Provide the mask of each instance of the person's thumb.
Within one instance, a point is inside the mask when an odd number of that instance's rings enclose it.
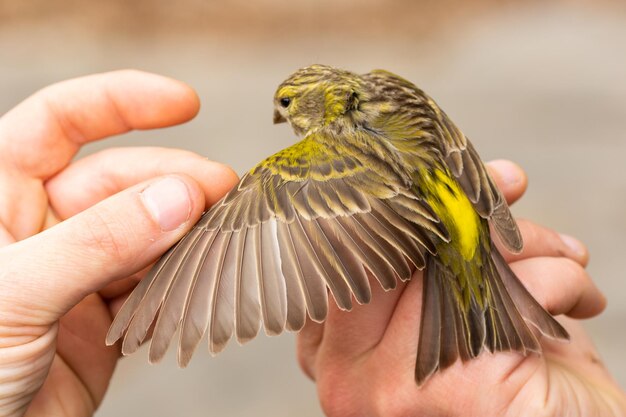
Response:
[[[204,208],[204,195],[201,189],[191,178],[181,175],[164,177],[130,188],[107,199],[46,231],[20,242],[8,246],[0,250],[0,294],[8,302],[4,305],[13,311],[0,311],[0,315],[16,319],[25,311],[30,319],[34,319],[32,325],[53,323],[87,295],[99,290],[112,281],[131,275],[145,267],[179,239],[198,219]]]

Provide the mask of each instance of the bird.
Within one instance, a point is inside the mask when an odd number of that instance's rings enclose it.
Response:
[[[148,359],[154,363],[162,359],[177,331],[179,335],[177,360],[185,368],[206,332],[210,354],[218,354],[234,336],[241,345],[257,336],[262,325],[269,336],[302,329],[308,319],[322,323],[327,316],[330,296],[342,311],[371,301],[371,285],[379,285],[385,290],[393,290],[399,281],[411,280],[414,270],[423,270],[421,317],[414,375],[418,387],[459,360],[467,362],[483,352],[514,351],[524,355],[541,352],[540,335],[555,339],[569,339],[567,331],[536,301],[512,271],[493,241],[496,237],[510,253],[519,253],[523,247],[521,234],[505,200],[470,141],[430,97],[408,80],[382,69],[360,74],[317,63],[297,70],[279,85],[274,96],[273,123],[287,122],[301,140],[265,159],[243,175],[239,183],[207,211],[192,229],[159,259],[133,291],[112,322],[105,341],[109,346],[122,339],[122,353],[134,353],[153,329]]]

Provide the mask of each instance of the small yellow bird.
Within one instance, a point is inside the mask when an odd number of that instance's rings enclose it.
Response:
[[[395,288],[397,280],[409,280],[413,267],[425,270],[420,334],[414,378],[419,386],[434,372],[478,356],[484,348],[494,351],[541,352],[541,347],[531,325],[550,338],[568,339],[567,331],[534,300],[502,258],[490,235],[490,223],[507,249],[518,253],[522,248],[521,235],[505,201],[470,142],[431,98],[409,81],[381,69],[362,75],[322,65],[314,65],[298,70],[279,86],[274,98],[274,123],[288,122],[303,140],[264,160],[243,176],[239,184],[202,216],[194,228],[158,261],[129,297],[111,325],[106,341],[110,346],[124,335],[122,350],[125,355],[138,349],[157,315],[150,350],[150,361],[160,361],[179,326],[178,363],[185,367],[207,329],[210,353],[221,352],[234,333],[240,344],[256,337],[262,322],[268,335],[302,328],[307,316],[319,323],[327,316],[329,290],[340,309],[351,310],[353,297],[359,304],[371,301],[370,275],[386,290]]]

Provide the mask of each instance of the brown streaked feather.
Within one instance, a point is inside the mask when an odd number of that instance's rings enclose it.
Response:
[[[398,246],[406,258],[411,261],[414,267],[418,269],[423,269],[425,265],[424,249],[427,245],[434,248],[428,238],[424,236],[418,236],[418,233],[412,230],[411,226],[399,221],[388,220],[385,215],[377,210],[373,210],[367,218],[373,218],[382,229],[376,229],[379,231],[385,231],[387,237],[394,237],[395,239],[389,242]],[[423,245],[422,240],[428,242]]]
[[[415,224],[416,228],[422,233],[429,232],[433,234],[443,241],[450,242],[450,235],[444,224],[440,221],[427,203],[421,199],[411,198],[403,195],[399,195],[391,199],[384,200],[396,214],[398,218],[401,218]]]
[[[238,267],[238,261],[237,257],[240,253],[239,246],[244,244],[238,236],[242,234],[241,230],[236,232],[221,232],[226,234],[223,245],[225,246],[224,253],[220,260],[209,299],[212,300],[209,318],[208,335],[209,353],[216,354],[223,350],[233,333],[235,312],[234,308],[235,300],[235,279]]]
[[[429,276],[429,280],[439,280],[434,284],[430,283],[427,285],[434,285],[438,286],[438,293],[440,297],[441,311],[440,325],[445,327],[440,330],[440,347],[437,367],[444,369],[450,366],[461,356],[471,358],[473,355],[467,344],[466,328],[467,326],[463,317],[459,309],[455,305],[456,301],[452,291],[446,290],[446,286],[453,283],[454,277],[447,273],[444,269],[435,267],[435,273]]]
[[[402,144],[405,150],[407,140],[411,139],[415,144],[410,152],[439,152],[480,215],[490,220],[507,249],[514,253],[520,253],[522,245],[521,235],[504,199],[500,192],[495,186],[472,144],[439,106],[427,95],[413,84],[403,78],[384,70],[375,70],[362,76],[374,93],[373,101],[383,101],[395,104],[373,122],[373,127],[381,132],[391,140]],[[437,158],[431,154],[431,158]]]
[[[367,212],[371,210],[366,194],[356,189],[349,185],[342,178],[341,180],[333,181],[333,185],[343,206],[347,208],[347,212],[343,215],[348,215],[363,212]]]
[[[293,205],[299,216],[295,218],[300,217],[304,220],[309,220],[315,218],[316,214],[315,209],[311,205],[307,197],[309,184],[308,182],[303,182],[292,196],[290,200]]]
[[[418,221],[414,221],[407,218],[409,220],[421,225],[422,222],[427,223],[427,222],[441,224],[441,223],[432,209],[426,202],[413,194],[403,193],[396,196],[390,199],[386,200],[392,207],[401,207],[419,216]],[[439,236],[443,239],[447,238],[444,236]],[[423,227],[428,227],[425,223]],[[436,233],[435,230],[432,231]]]
[[[374,214],[374,211],[359,216],[363,224],[377,236],[381,237],[385,241],[395,250],[402,255],[403,258],[410,259],[414,265],[423,267],[424,264],[423,255],[415,243],[407,236],[397,229],[383,218]],[[410,268],[409,272],[404,274],[406,280],[410,277]],[[405,259],[404,264],[408,265]]]
[[[434,258],[429,257],[428,264],[423,279],[421,320],[415,372],[415,380],[419,386],[433,374],[438,369],[441,352],[442,350],[451,351],[450,356],[456,351],[456,345],[442,346],[442,331],[449,332],[454,329],[454,323],[444,323],[442,315],[443,311],[443,303],[444,297],[441,286],[442,277],[437,268]],[[445,341],[450,341],[447,337]],[[442,328],[445,324],[446,328]]]
[[[340,215],[349,215],[357,211],[362,211],[355,207],[354,201],[348,201],[348,205],[344,204],[344,200],[348,200],[348,198],[343,198],[337,186],[342,184],[343,181],[329,181],[316,183],[316,188],[320,197],[324,202],[325,206],[329,209],[327,216],[319,216],[328,218]],[[342,190],[346,190],[344,186]]]
[[[235,278],[235,332],[239,343],[244,343],[254,338],[258,334],[261,323],[261,308],[259,299],[258,286],[257,282],[258,278],[256,254],[256,240],[249,228],[243,228],[240,232],[243,245],[238,261],[239,268],[237,270]]]
[[[386,239],[377,239],[377,230],[370,229],[370,224],[377,226],[376,222],[369,219],[370,223],[366,222],[368,214],[357,214],[351,217],[358,233],[362,233],[366,244],[371,245],[370,248],[383,258],[388,259],[396,275],[403,281],[410,279],[411,275],[411,271],[410,267],[401,251]],[[383,229],[379,227],[377,229]]]
[[[286,329],[292,331],[299,331],[304,325],[306,321],[307,311],[307,297],[309,300],[308,305],[315,309],[314,303],[319,301],[313,301],[308,287],[307,286],[302,265],[295,250],[293,242],[287,224],[283,222],[277,222],[277,233],[280,255],[282,272],[285,279],[285,286],[287,297],[287,308]],[[306,273],[312,273],[314,278],[317,274],[314,270]],[[326,286],[322,283],[322,291],[326,292]],[[326,299],[322,301],[326,304]]]
[[[458,173],[454,175],[471,202],[475,205],[480,201],[482,187],[481,178],[479,171],[475,165],[470,151],[464,151],[454,152],[461,156],[461,164],[459,164]],[[492,207],[485,207],[485,204],[481,204],[477,209],[482,216],[489,216],[492,209]]]
[[[349,247],[379,282],[383,289],[387,290],[394,289],[397,284],[396,278],[398,276],[390,260],[385,257],[382,248],[378,251],[373,248],[380,248],[380,246],[370,234],[361,232],[360,227],[352,218],[348,217],[338,216],[334,220],[345,237],[344,243]],[[332,220],[319,220],[323,222],[329,222]]]
[[[280,334],[284,330],[287,316],[287,298],[285,284],[285,279],[282,274],[277,232],[276,220],[273,219],[261,224],[258,228],[257,249],[261,252],[257,257],[257,261],[260,262],[260,268],[261,274],[258,280],[259,288],[259,294],[261,302],[261,308],[265,330],[268,335],[275,335]]]
[[[495,207],[491,218],[493,226],[495,229],[500,240],[509,251],[516,254],[521,253],[523,246],[523,242],[521,233],[507,205],[506,201],[502,200]]]
[[[437,251],[432,239],[420,228],[421,224],[412,224],[392,210],[390,206],[384,202],[376,201],[372,204],[374,208],[370,213],[375,216],[379,222],[384,223],[386,228],[391,230],[396,229],[402,234],[406,235],[409,239],[415,245],[414,250],[419,256],[413,256],[421,263],[414,263],[418,269],[422,269],[425,265],[423,253],[425,248],[431,255],[436,255]],[[412,259],[412,254],[407,254],[407,258]]]
[[[486,346],[493,351],[507,351],[509,350],[518,351],[524,354],[531,352],[541,352],[541,347],[537,339],[533,333],[528,327],[510,296],[504,289],[500,278],[489,270],[487,274],[491,291],[493,295],[492,313],[489,319],[490,323],[497,323],[497,327],[502,333],[490,331],[486,335],[491,335],[495,333],[499,340],[491,341],[487,340]]]
[[[352,308],[351,291],[348,281],[349,281],[348,274],[343,265],[337,258],[326,238],[323,235],[316,222],[312,221],[302,220],[300,224],[307,238],[307,242],[312,248],[317,260],[323,271],[323,275],[326,279],[326,283],[330,290],[339,308],[343,310],[349,310]]]
[[[182,243],[178,251],[186,250],[190,256],[183,261],[175,275],[169,290],[161,307],[154,331],[151,343],[149,356],[152,363],[160,361],[166,352],[173,336],[182,321],[185,305],[185,301],[192,285],[198,278],[203,259],[209,247],[215,238],[216,232],[207,232],[200,229],[196,229],[202,233],[200,237],[193,246]]]
[[[275,181],[274,187],[276,187],[274,210],[276,214],[276,218],[281,219],[285,222],[289,223],[293,222],[296,214],[296,211],[291,201],[292,194],[287,191],[287,187],[297,185],[292,182],[281,182]],[[283,186],[285,190],[282,190]]]
[[[123,336],[125,331],[136,313],[138,307],[145,295],[153,284],[156,277],[170,261],[174,253],[179,248],[178,245],[171,248],[165,253],[136,287],[120,309],[107,333],[106,340],[106,345],[112,345]],[[187,234],[180,242],[186,242],[193,240],[194,236]]]
[[[191,251],[180,250],[173,253],[172,257],[154,277],[152,284],[137,307],[136,312],[128,326],[122,347],[123,354],[130,354],[137,350],[145,338],[157,312],[163,301],[171,285],[175,280],[176,274],[181,266],[189,256]],[[191,239],[185,242],[185,246],[194,247],[200,236],[200,231],[193,231],[190,233]]]
[[[303,290],[309,316],[314,321],[319,322],[323,321],[326,317],[328,309],[328,298],[326,282],[328,278],[325,274],[323,269],[313,248],[308,242],[308,238],[302,227],[300,219],[297,219],[289,225],[279,225],[279,232],[284,232],[286,253],[289,253],[293,248],[293,254],[302,273],[300,284]]]
[[[332,217],[336,215],[334,210],[330,207],[326,198],[324,198],[320,192],[321,187],[314,183],[310,182],[307,186],[306,192],[302,193],[303,196],[306,195],[307,202],[313,211],[313,216],[310,217],[314,219],[319,217],[326,218]]]
[[[556,339],[569,339],[569,335],[559,322],[554,319],[532,296],[520,281],[511,269],[502,256],[492,244],[491,252],[495,267],[506,292],[509,294],[511,299],[516,301],[515,306],[523,318],[534,325],[543,335]]]
[[[485,297],[483,307],[479,306],[476,298],[471,298],[470,303],[466,304],[458,298],[461,292],[454,272],[435,257],[429,257],[424,279],[421,323],[415,374],[417,384],[421,385],[435,371],[445,369],[450,366],[459,358],[466,361],[478,356],[484,348],[492,352],[501,351],[517,351],[523,354],[534,352],[541,352],[541,347],[533,331],[526,322],[532,323],[544,334],[557,338],[567,338],[567,333],[528,293],[512,271],[503,269],[508,267],[493,245],[491,252],[485,250],[481,275],[485,280],[485,285],[482,290]],[[509,288],[516,288],[509,294]]]
[[[490,220],[506,247],[513,253],[519,253],[523,245],[521,235],[504,198],[490,176],[471,142],[467,141],[467,147],[457,153],[462,156],[459,175],[455,175],[457,180],[470,199],[474,207],[481,216]],[[451,158],[447,157],[446,162],[451,166]]]
[[[345,272],[345,278],[357,302],[361,304],[369,303],[371,296],[371,291],[369,283],[363,264],[353,252],[348,249],[349,245],[345,244],[346,236],[339,233],[341,229],[337,227],[336,223],[323,219],[317,219],[316,222],[322,235],[327,241],[332,251],[335,255],[335,259],[340,262]]]
[[[208,326],[211,308],[211,303],[215,301],[210,298],[212,289],[223,258],[227,247],[223,242],[229,238],[230,233],[225,233],[217,232],[214,239],[209,248],[200,268],[197,280],[193,283],[186,300],[181,329],[178,352],[178,362],[181,367],[186,367],[192,356],[198,344],[205,333]]]

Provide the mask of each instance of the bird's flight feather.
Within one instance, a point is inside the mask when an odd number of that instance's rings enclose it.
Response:
[[[394,288],[398,279],[408,281],[414,268],[426,269],[416,379],[419,385],[438,369],[444,369],[459,359],[468,360],[478,355],[484,347],[490,350],[540,351],[538,341],[526,321],[548,336],[566,339],[567,333],[529,294],[503,260],[489,237],[489,221],[508,250],[518,253],[522,247],[522,238],[505,200],[472,145],[436,103],[413,84],[387,71],[376,70],[362,76],[318,64],[298,71],[278,87],[274,121],[288,120],[303,140],[267,158],[243,176],[239,184],[202,216],[194,228],[163,256],[127,299],[111,326],[106,340],[109,345],[124,337],[122,350],[126,355],[136,350],[147,336],[156,316],[149,359],[156,362],[163,357],[174,334],[179,330],[178,359],[180,366],[186,366],[203,335],[208,331],[208,348],[213,354],[221,351],[233,335],[241,344],[255,337],[262,325],[270,335],[303,328],[307,317],[319,323],[327,317],[329,292],[340,309],[351,310],[353,302],[368,303],[371,297],[369,274],[386,290]]]

